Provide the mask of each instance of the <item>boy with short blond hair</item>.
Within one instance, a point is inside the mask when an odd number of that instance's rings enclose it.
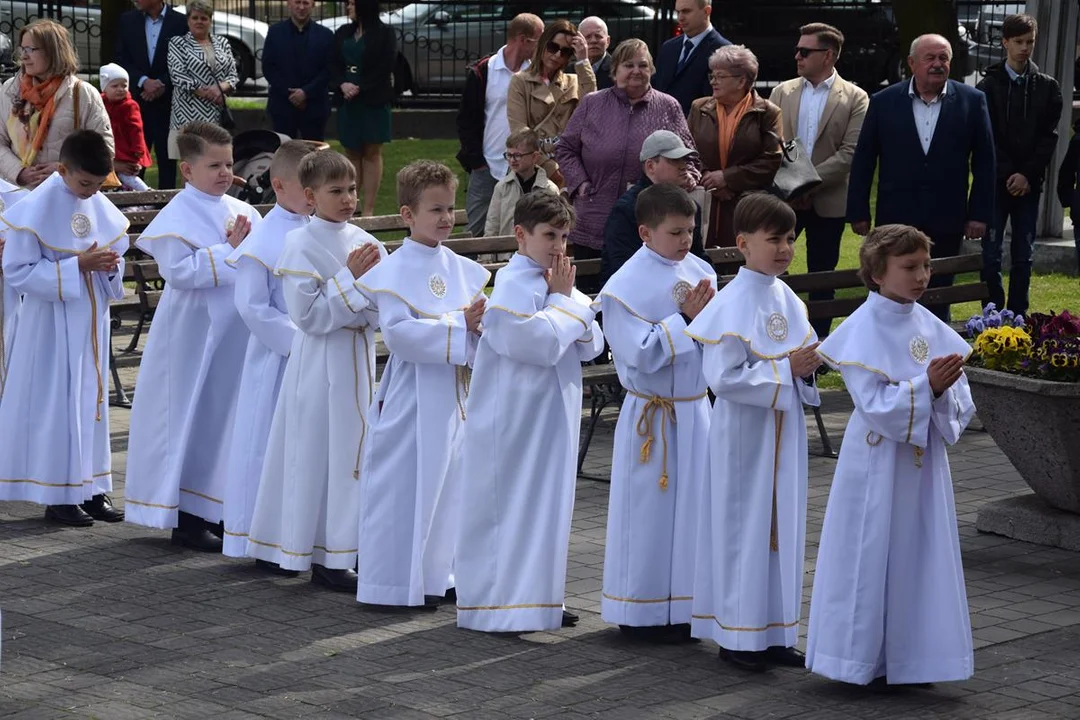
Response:
[[[187,185],[162,209],[137,240],[135,245],[154,258],[167,285],[154,317],[140,367],[138,386],[132,410],[126,491],[127,521],[148,527],[173,528],[172,543],[202,551],[221,552],[220,526],[234,412],[249,333],[234,303],[236,270],[225,261],[262,218],[253,207],[226,194],[233,182],[232,139],[227,130],[211,123],[193,122],[182,128],[176,140],[181,156],[180,168]]]
[[[821,364],[815,352],[817,344],[803,301],[778,277],[789,268],[794,252],[796,219],[793,209],[775,196],[759,192],[742,198],[733,213],[737,244],[747,262],[686,329],[687,335],[703,344],[703,375],[716,396],[709,428],[710,474],[703,493],[691,619],[693,637],[712,639],[720,645],[720,658],[743,670],[762,672],[771,665],[802,667],[805,658],[795,650],[801,613],[804,564],[808,457],[803,405],[819,403],[813,372]]]
[[[281,279],[273,274],[287,234],[307,225],[311,210],[299,179],[299,165],[307,154],[327,146],[323,143],[291,139],[282,144],[274,154],[269,170],[271,184],[276,196],[276,203],[261,223],[225,261],[236,270],[235,305],[250,333],[238,395],[236,420],[233,426],[223,508],[224,518],[223,554],[233,557],[247,557],[249,528],[278,392],[296,330],[287,312]]]
[[[456,464],[468,392],[468,368],[474,356],[485,302],[484,289],[491,274],[477,263],[457,255],[442,245],[453,229],[456,177],[444,164],[423,160],[411,163],[398,173],[397,186],[401,214],[410,231],[402,246],[358,281],[358,285],[378,311],[384,342],[391,353],[368,415],[369,426],[361,477],[359,548],[372,549],[359,557],[358,601],[365,604],[435,608],[450,587],[459,509]]]
[[[963,365],[972,350],[965,340],[918,302],[929,282],[932,243],[925,234],[904,224],[875,227],[860,249],[860,277],[870,290],[867,300],[819,346],[817,353],[841,373],[855,407],[849,421],[831,487],[820,541],[810,612],[806,665],[811,671],[839,681],[858,684],[914,684],[964,680],[974,672],[973,646],[953,492],[946,447],[957,442],[975,412]]]
[[[288,315],[296,329],[272,425],[250,532],[248,552],[270,570],[276,566],[289,575],[311,568],[311,581],[335,591],[356,592],[357,547],[377,548],[356,545],[360,489],[367,478],[360,474],[362,453],[369,436],[367,417],[374,387],[376,308],[360,291],[358,281],[387,255],[381,243],[349,222],[357,207],[357,186],[354,166],[342,155],[328,150],[306,155],[299,166],[299,184],[315,215],[307,225],[288,234],[274,274],[280,279]]]
[[[107,390],[110,326],[109,301],[124,296],[122,255],[128,246],[126,217],[99,192],[112,167],[112,154],[103,136],[91,130],[81,130],[68,135],[61,146],[59,170],[1,215],[6,238],[2,261],[5,287],[20,299],[18,324],[9,335],[5,361],[7,373],[0,391],[0,487],[0,499],[29,501],[45,505],[46,519],[71,526],[91,526],[95,520],[118,522],[125,514],[114,507],[106,494],[112,490],[111,455]]]
[[[654,184],[639,192],[635,209],[641,246],[607,281],[599,295],[606,335],[621,383],[627,392],[615,430],[601,606],[603,620],[619,624],[625,635],[650,642],[672,643],[689,641],[698,505],[708,469],[709,406],[700,345],[683,332],[716,293],[716,274],[710,264],[691,254],[697,206],[685,191],[672,184]]]
[[[531,192],[517,202],[514,220],[518,251],[497,274],[478,347],[469,400],[462,469],[462,496],[470,499],[463,509],[455,563],[458,627],[494,632],[551,630],[576,623],[577,617],[563,610],[567,557],[574,500],[582,397],[581,364],[603,352],[604,340],[588,297],[573,287],[576,271],[566,254],[566,241],[574,221],[574,210],[561,195]]]
[[[504,157],[509,165],[509,172],[496,184],[487,212],[484,235],[488,237],[514,235],[515,221],[515,209],[519,199],[532,191],[547,191],[554,194],[558,194],[558,187],[549,179],[545,170],[536,164],[542,159],[539,150],[539,136],[532,129],[524,128],[510,134],[507,139]]]

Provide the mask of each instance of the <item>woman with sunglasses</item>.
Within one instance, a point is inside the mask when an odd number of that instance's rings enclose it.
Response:
[[[734,246],[733,216],[735,205],[744,194],[770,188],[782,161],[781,143],[782,130],[780,109],[754,91],[759,66],[756,56],[743,45],[730,45],[716,49],[709,59],[709,79],[713,92],[712,96],[695,100],[691,106],[688,123],[703,166],[702,184],[712,198],[708,236],[704,240],[705,247]]]
[[[20,68],[16,75],[4,83],[0,93],[0,178],[21,187],[34,188],[51,175],[57,168],[63,140],[76,129],[94,130],[104,137],[110,150],[114,151],[112,130],[100,93],[92,86],[76,78],[79,62],[67,29],[52,20],[40,19],[32,22],[19,32],[16,53]]]
[[[588,58],[586,41],[573,24],[561,18],[549,24],[540,37],[530,65],[511,77],[507,101],[507,114],[510,132],[531,128],[541,137],[541,150],[546,156],[541,165],[550,179],[560,187],[564,184],[554,157],[554,148],[583,96],[596,90],[596,77]],[[572,63],[574,72],[573,76],[565,72]]]

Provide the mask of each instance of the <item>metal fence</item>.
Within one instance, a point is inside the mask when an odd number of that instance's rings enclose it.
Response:
[[[504,41],[507,21],[520,12],[532,12],[547,20],[564,17],[576,22],[592,14],[607,20],[613,45],[631,36],[645,40],[653,49],[678,33],[673,0],[435,0],[431,2],[391,5],[383,17],[398,32],[399,50],[394,83],[407,97],[452,99],[462,91],[467,64],[498,49]],[[839,27],[846,34],[846,46],[838,67],[842,74],[870,89],[900,79],[905,70],[906,48],[901,48],[891,2],[875,0],[713,0],[713,23],[726,38],[754,49],[761,64],[760,78],[766,86],[794,75],[793,49],[800,25],[822,21]],[[101,0],[0,0],[0,62],[10,71],[17,32],[33,19],[51,16],[70,30],[85,72],[93,74],[101,63]],[[269,25],[287,17],[286,3],[280,0],[219,0],[213,20],[213,33],[225,36],[231,43],[247,93],[265,91],[261,68],[261,53]],[[973,74],[1001,59],[1000,24],[1006,14],[1023,11],[1025,4],[956,0],[962,48],[957,48],[957,61]],[[343,0],[317,2],[313,19],[333,29],[347,22]]]

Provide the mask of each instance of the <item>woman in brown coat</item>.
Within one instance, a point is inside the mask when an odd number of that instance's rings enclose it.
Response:
[[[687,121],[703,167],[702,184],[712,197],[709,235],[704,241],[705,247],[734,246],[733,214],[736,203],[746,193],[770,188],[782,159],[779,139],[782,133],[780,109],[753,91],[759,69],[757,57],[741,44],[718,48],[709,59],[710,81],[714,95],[693,101]]]
[[[554,147],[583,96],[596,90],[596,78],[587,55],[587,46],[584,38],[568,20],[557,20],[548,25],[539,39],[530,65],[513,76],[510,81],[507,100],[507,114],[510,133],[529,127],[540,136],[542,153],[546,156],[541,165],[551,179],[561,188],[565,184],[554,159]],[[574,70],[573,76],[564,72],[572,62]]]

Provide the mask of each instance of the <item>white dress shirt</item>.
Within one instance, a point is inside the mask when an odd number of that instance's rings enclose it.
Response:
[[[689,62],[692,57],[708,32],[709,28],[707,28],[693,37],[683,35],[683,43],[680,47],[679,61],[680,65],[683,61],[683,55],[685,52],[685,44],[688,39],[691,44],[692,48],[687,56],[686,54],[685,62]]]
[[[153,62],[165,15],[168,10],[168,5],[163,5],[162,10],[156,19],[151,17],[148,13],[144,13],[144,29],[148,52],[148,61],[151,65]],[[140,89],[148,76],[141,76],[137,81],[137,85]]]
[[[924,153],[928,155],[940,114],[942,101],[947,93],[948,84],[947,80],[940,94],[928,103],[920,97],[912,80],[909,85],[909,95],[912,99],[913,112],[917,131]]]
[[[810,81],[803,79],[796,130],[797,137],[802,141],[808,155],[812,156],[815,142],[819,132],[819,127],[823,113],[829,94],[837,76],[834,70],[831,76],[815,87]]]
[[[509,126],[506,109],[510,79],[515,73],[506,64],[504,55],[505,45],[491,57],[488,63],[488,76],[485,94],[485,122],[483,138],[483,151],[489,171],[496,180],[503,178],[508,173],[509,165],[502,155],[506,150],[506,141],[509,134]],[[526,70],[529,66],[531,61],[525,60],[519,70]]]

